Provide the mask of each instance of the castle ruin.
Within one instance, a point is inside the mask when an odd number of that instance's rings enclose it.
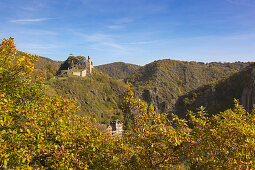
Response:
[[[71,62],[70,68],[69,66],[67,70],[61,70],[61,75],[74,75],[84,77],[88,75],[92,74],[92,71],[94,67],[92,61],[90,57],[88,55],[88,59],[83,62],[85,63],[82,63],[74,64],[73,59]]]

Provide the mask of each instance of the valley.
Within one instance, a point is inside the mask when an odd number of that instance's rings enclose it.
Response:
[[[125,91],[125,83],[130,81],[136,97],[154,106],[156,112],[161,113],[174,113],[184,118],[187,110],[191,110],[195,111],[198,107],[203,106],[207,108],[210,113],[218,112],[233,107],[234,99],[239,99],[243,104],[244,100],[244,90],[248,88],[252,77],[251,73],[254,67],[254,63],[234,62],[236,63],[204,63],[180,61],[172,60],[168,59],[155,61],[144,66],[140,66],[124,63],[113,63],[104,65],[96,66],[91,76],[85,78],[81,78],[74,76],[62,77],[56,77],[48,81],[47,85],[56,95],[68,95],[77,100],[81,108],[81,112],[86,113],[101,122],[108,122],[113,119],[117,118],[123,120],[123,114],[121,110],[121,101]],[[49,74],[48,66],[58,62],[52,61],[46,64],[42,64],[40,69],[44,69]],[[254,101],[253,97],[252,100],[244,104],[250,112]],[[61,65],[59,64],[52,68],[57,73]],[[41,58],[38,63],[44,60],[46,58]]]
[[[58,62],[35,55],[17,51],[13,39],[3,39],[0,48],[0,121],[0,168],[27,169],[38,167],[49,169],[67,168],[88,169],[207,169],[211,167],[228,169],[240,167],[247,169],[254,168],[254,135],[255,113],[253,107],[255,95],[255,64],[250,62],[220,63],[202,63],[171,60],[158,60],[143,66],[139,66],[123,63],[114,63],[101,66],[100,70],[93,66],[91,58],[86,59],[82,56],[69,56],[65,62]]]

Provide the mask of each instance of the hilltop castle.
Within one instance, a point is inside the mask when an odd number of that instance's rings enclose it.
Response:
[[[87,61],[85,57],[85,59],[86,60],[81,63],[78,63],[74,64],[74,60],[72,60],[70,65],[67,70],[61,70],[61,75],[74,75],[84,77],[90,74],[92,74],[92,71],[94,67],[92,61],[90,57],[88,55],[88,57]]]

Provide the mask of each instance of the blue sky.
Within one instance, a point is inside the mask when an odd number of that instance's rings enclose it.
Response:
[[[173,59],[177,60],[210,62],[215,61],[227,62],[242,61],[255,61],[255,0],[0,0],[0,39],[4,38],[13,37],[19,50],[40,55],[56,60],[65,60],[69,54],[78,55],[90,56],[96,65],[104,64],[119,61],[142,65],[146,64],[155,60],[164,59]]]

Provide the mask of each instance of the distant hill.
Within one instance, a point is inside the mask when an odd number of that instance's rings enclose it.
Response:
[[[235,62],[237,63],[219,63],[215,62],[206,64],[204,63],[192,62],[188,62],[172,60],[159,60],[148,64],[136,70],[134,74],[130,76],[126,79],[133,84],[136,90],[136,95],[150,104],[153,104],[156,110],[161,113],[163,112],[168,113],[172,112],[176,112],[176,102],[178,101],[179,97],[187,94],[191,91],[208,84],[212,82],[216,82],[220,80],[225,79],[238,72],[246,67],[252,63]]]
[[[57,77],[54,79],[49,80],[47,84],[48,88],[48,95],[61,95],[59,96],[67,95],[77,100],[77,102],[81,108],[80,114],[84,114],[88,115],[93,118],[97,119],[100,123],[109,123],[109,120],[114,119],[118,119],[123,120],[123,116],[120,107],[123,95],[126,90],[126,86],[124,82],[119,80],[115,80],[107,75],[102,73],[96,69],[93,69],[92,75],[84,77],[75,76],[61,77]]]
[[[45,71],[47,78],[48,79],[52,78],[55,74],[56,76],[57,70],[58,72],[60,65],[64,62],[60,61],[55,61],[46,57],[39,56],[39,60],[37,61],[36,61],[35,65],[35,69],[39,69]],[[27,56],[27,54],[21,51],[19,51],[18,50],[17,55],[22,55]]]
[[[60,66],[63,62],[61,61],[55,61],[45,57],[41,57],[41,55],[39,59],[35,64],[35,69],[41,69],[45,71],[46,73],[47,79],[49,79],[56,75],[57,71],[58,71]]]
[[[38,69],[42,68],[46,68],[49,64],[53,64],[56,70],[57,69],[58,69],[63,62],[61,61],[55,61],[46,57],[39,56],[41,57],[39,59],[36,63],[35,67],[36,69],[40,68]]]
[[[250,63],[237,62],[233,63],[222,63],[214,62],[210,63],[190,62],[171,60],[159,60],[143,66],[118,62],[97,66],[93,75],[84,78],[72,76],[68,77],[58,77],[48,82],[49,93],[54,93],[58,95],[64,95],[68,94],[71,98],[76,98],[81,108],[81,113],[90,115],[103,123],[108,121],[112,118],[123,118],[120,108],[121,97],[125,91],[125,83],[117,79],[123,79],[132,83],[135,89],[136,96],[144,100],[150,104],[153,104],[157,112],[162,113],[169,113],[174,112],[183,117],[187,109],[194,110],[202,105],[206,107],[210,113],[221,111],[225,110],[233,105],[233,98],[242,99],[241,101],[247,108],[251,108],[250,103],[254,103],[254,99],[250,100],[243,96],[249,92],[245,92],[248,86],[249,75],[251,75]],[[54,76],[63,62],[55,61],[41,56],[39,60],[36,64],[36,68],[45,70],[47,74],[48,79]],[[248,100],[248,104],[244,99]],[[254,93],[252,91],[248,93]]]
[[[135,70],[136,70],[142,66],[140,66],[132,64],[130,64],[122,62],[115,62],[113,63],[101,65],[94,67],[96,68],[104,73],[109,75],[111,77],[117,79],[124,79],[131,75],[131,74],[135,72]]]
[[[234,99],[238,99],[245,108],[249,113],[252,109],[254,103],[255,105],[255,63],[246,68],[241,71],[236,73],[229,77],[229,78],[208,84],[190,92],[186,95],[180,97],[177,103],[178,112],[184,112],[187,110],[196,110],[199,106],[204,106],[209,113],[217,113],[225,110],[230,108],[234,106]]]

